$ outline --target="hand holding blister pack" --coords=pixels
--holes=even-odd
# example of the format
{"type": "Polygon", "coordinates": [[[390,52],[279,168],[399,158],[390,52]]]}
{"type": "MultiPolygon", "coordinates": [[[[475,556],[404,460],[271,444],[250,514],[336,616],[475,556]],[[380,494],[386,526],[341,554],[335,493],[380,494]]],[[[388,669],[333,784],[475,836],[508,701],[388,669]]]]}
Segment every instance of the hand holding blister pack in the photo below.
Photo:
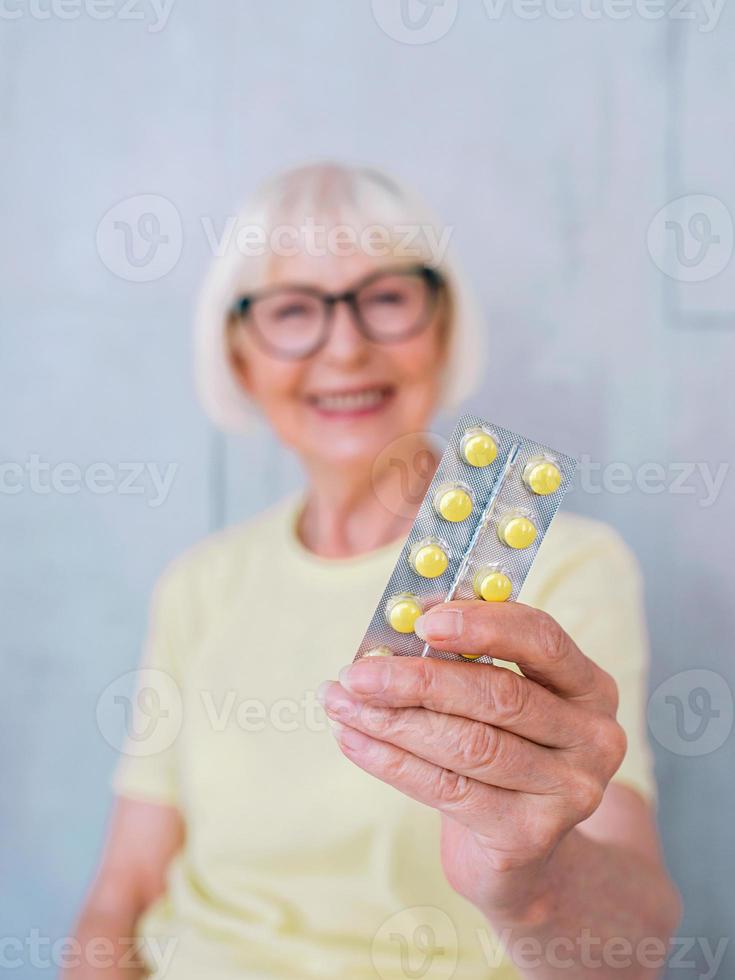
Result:
{"type": "Polygon", "coordinates": [[[434,605],[454,599],[474,599],[497,603],[516,600],[551,522],[572,480],[577,463],[573,458],[468,414],[458,420],[397,562],[355,657],[374,656],[430,656],[442,659],[472,659],[492,664],[490,656],[466,657],[460,652],[433,651],[413,630],[418,617],[434,605]]]}

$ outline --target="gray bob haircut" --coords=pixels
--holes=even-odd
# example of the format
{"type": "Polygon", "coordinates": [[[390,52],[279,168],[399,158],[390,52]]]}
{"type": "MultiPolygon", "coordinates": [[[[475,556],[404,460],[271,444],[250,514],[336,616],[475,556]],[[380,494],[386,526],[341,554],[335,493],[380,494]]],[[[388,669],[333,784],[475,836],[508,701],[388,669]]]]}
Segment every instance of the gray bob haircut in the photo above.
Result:
{"type": "Polygon", "coordinates": [[[239,296],[265,286],[273,256],[293,254],[306,248],[323,249],[313,254],[343,254],[346,248],[402,260],[408,257],[441,271],[449,293],[446,358],[443,369],[441,407],[454,408],[475,390],[483,368],[485,332],[475,296],[447,244],[452,230],[441,224],[418,196],[379,170],[327,162],[287,170],[266,182],[228,226],[217,256],[213,259],[199,296],[195,336],[195,373],[198,395],[207,414],[216,426],[231,433],[251,430],[258,412],[234,374],[227,329],[233,303],[239,296]]]}

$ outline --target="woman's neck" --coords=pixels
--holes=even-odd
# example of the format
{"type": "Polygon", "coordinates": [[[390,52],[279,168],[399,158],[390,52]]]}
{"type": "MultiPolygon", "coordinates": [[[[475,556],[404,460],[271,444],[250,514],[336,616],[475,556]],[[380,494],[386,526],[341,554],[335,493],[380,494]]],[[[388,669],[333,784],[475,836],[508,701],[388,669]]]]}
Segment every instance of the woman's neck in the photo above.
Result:
{"type": "Polygon", "coordinates": [[[384,469],[350,467],[336,468],[307,465],[308,486],[298,528],[298,534],[303,544],[317,555],[333,558],[353,557],[368,552],[406,536],[437,466],[437,456],[427,443],[418,448],[414,446],[407,459],[405,455],[392,457],[384,469]]]}

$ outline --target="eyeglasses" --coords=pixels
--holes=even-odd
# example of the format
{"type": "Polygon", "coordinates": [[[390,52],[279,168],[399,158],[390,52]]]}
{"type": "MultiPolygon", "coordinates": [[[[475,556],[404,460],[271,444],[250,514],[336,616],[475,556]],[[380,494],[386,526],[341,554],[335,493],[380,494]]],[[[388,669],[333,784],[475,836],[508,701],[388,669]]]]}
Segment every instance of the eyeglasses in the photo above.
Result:
{"type": "Polygon", "coordinates": [[[339,294],[330,294],[310,286],[288,286],[268,288],[238,299],[231,308],[231,314],[236,321],[251,330],[255,339],[269,354],[282,359],[303,359],[312,356],[327,343],[336,305],[343,301],[351,309],[356,325],[362,335],[372,342],[388,344],[405,340],[419,333],[429,325],[437,309],[444,280],[438,271],[427,266],[405,267],[383,269],[366,277],[350,290],[339,294]]]}

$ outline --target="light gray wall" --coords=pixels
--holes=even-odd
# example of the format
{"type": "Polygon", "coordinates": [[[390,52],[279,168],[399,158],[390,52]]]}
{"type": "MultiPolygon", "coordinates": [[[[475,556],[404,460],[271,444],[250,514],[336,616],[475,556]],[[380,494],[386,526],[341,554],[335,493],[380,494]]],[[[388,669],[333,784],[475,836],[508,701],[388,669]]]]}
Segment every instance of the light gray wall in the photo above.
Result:
{"type": "MultiPolygon", "coordinates": [[[[191,394],[189,330],[193,296],[209,255],[202,217],[219,227],[257,180],[277,166],[332,155],[382,164],[420,187],[450,225],[488,314],[492,356],[483,392],[471,407],[503,424],[607,465],[660,463],[669,482],[684,464],[715,468],[731,461],[735,338],[735,267],[726,219],[735,212],[733,117],[735,8],[707,32],[704,0],[689,3],[698,20],[646,20],[631,0],[627,19],[581,16],[558,20],[545,7],[533,21],[507,7],[498,19],[482,0],[462,0],[451,28],[452,0],[434,14],[448,30],[432,42],[400,25],[398,0],[254,2],[176,0],[161,30],[149,0],[137,0],[143,21],[123,18],[99,21],[81,1],[77,17],[40,19],[25,3],[6,2],[0,21],[3,221],[0,260],[1,461],[112,465],[132,462],[178,466],[171,492],[159,507],[149,481],[141,494],[44,491],[25,473],[21,492],[0,494],[2,603],[3,889],[2,936],[64,936],[95,861],[109,800],[106,782],[115,754],[96,724],[96,704],[106,685],[136,664],[151,584],[169,558],[217,525],[253,512],[299,479],[294,465],[262,434],[241,442],[219,439],[206,424],[191,394]],[[140,283],[96,242],[96,228],[111,206],[140,194],[164,195],[181,218],[181,254],[167,275],[140,283]],[[685,284],[659,271],[647,247],[648,227],[660,208],[682,195],[706,195],[722,202],[692,203],[719,237],[696,263],[697,240],[685,240],[691,265],[676,260],[674,226],[664,227],[670,273],[705,279],[685,284]]],[[[687,901],[681,937],[731,938],[735,866],[732,706],[734,493],[732,473],[709,506],[701,478],[688,477],[682,492],[626,488],[624,468],[603,492],[575,491],[572,507],[613,522],[638,552],[646,573],[653,656],[651,687],[658,690],[650,709],[660,786],[660,819],[668,860],[687,901]],[[700,739],[688,742],[675,722],[678,697],[690,732],[707,695],[715,712],[700,739]]],[[[178,258],[177,222],[163,212],[161,257],[178,258]]],[[[680,978],[707,975],[700,944],[670,976],[680,978]]],[[[14,977],[37,975],[26,952],[14,977]]],[[[733,976],[733,950],[717,976],[733,976]]],[[[678,211],[666,217],[688,230],[678,211]]],[[[134,203],[117,216],[132,221],[134,203]]]]}

